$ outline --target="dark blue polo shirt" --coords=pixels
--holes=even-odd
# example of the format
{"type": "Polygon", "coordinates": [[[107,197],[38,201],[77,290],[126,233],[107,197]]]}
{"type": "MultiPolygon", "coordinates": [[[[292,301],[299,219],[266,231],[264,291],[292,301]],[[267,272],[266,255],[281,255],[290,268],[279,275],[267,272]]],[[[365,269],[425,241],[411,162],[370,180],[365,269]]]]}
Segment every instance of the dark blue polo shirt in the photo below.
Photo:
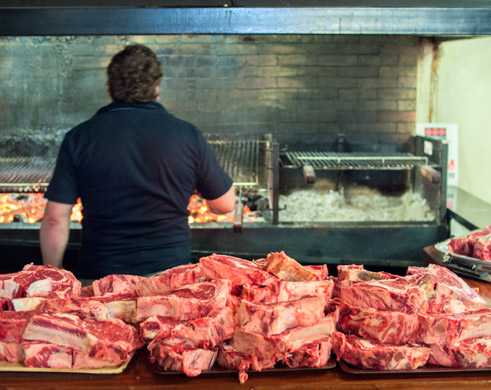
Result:
{"type": "Polygon", "coordinates": [[[189,244],[190,232],[187,220],[189,214],[187,207],[191,195],[196,188],[205,199],[213,200],[225,194],[232,184],[232,180],[218,163],[210,146],[196,127],[169,114],[163,106],[157,102],[131,105],[115,102],[100,109],[95,116],[77,126],[66,134],[60,149],[54,173],[45,197],[56,202],[74,204],[80,196],[83,206],[82,237],[82,252],[77,276],[81,278],[98,278],[111,273],[121,273],[142,275],[189,262],[190,258],[189,244]]]}

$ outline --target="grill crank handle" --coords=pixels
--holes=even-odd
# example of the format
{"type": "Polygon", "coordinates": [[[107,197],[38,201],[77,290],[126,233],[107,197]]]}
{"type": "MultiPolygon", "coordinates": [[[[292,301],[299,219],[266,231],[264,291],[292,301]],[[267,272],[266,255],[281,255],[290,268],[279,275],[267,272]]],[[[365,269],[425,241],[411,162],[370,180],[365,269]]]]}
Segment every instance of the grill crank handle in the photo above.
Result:
{"type": "Polygon", "coordinates": [[[310,165],[304,165],[302,168],[304,177],[306,181],[307,184],[311,184],[315,183],[316,179],[316,175],[314,170],[312,166],[310,165]]]}
{"type": "Polygon", "coordinates": [[[242,201],[242,189],[243,188],[239,187],[239,191],[238,200],[234,211],[234,215],[233,230],[236,233],[241,233],[243,229],[243,209],[244,205],[242,201]]]}

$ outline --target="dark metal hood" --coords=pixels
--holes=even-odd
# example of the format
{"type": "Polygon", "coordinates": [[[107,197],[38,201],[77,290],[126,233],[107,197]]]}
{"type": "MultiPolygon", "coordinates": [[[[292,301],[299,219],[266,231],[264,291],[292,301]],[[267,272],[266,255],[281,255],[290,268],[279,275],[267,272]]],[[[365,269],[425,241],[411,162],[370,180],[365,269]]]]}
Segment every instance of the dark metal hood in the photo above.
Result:
{"type": "Polygon", "coordinates": [[[157,0],[139,1],[81,0],[68,2],[57,0],[29,0],[20,2],[16,0],[5,0],[0,3],[0,36],[77,35],[129,35],[152,34],[386,34],[440,36],[474,36],[491,34],[491,0],[379,0],[375,1],[357,0],[304,0],[280,1],[264,0],[157,0]]]}

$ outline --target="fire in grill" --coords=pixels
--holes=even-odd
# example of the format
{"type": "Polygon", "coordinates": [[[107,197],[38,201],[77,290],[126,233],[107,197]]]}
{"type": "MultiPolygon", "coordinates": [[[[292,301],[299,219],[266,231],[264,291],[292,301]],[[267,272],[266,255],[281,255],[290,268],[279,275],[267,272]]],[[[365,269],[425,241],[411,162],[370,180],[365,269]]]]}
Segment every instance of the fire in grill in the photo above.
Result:
{"type": "MultiPolygon", "coordinates": [[[[49,183],[56,162],[56,158],[30,157],[0,158],[0,192],[4,193],[0,198],[0,223],[18,222],[31,223],[39,222],[43,218],[46,201],[43,197],[49,183]]],[[[265,141],[255,140],[243,140],[227,141],[219,140],[209,142],[219,162],[233,179],[241,194],[243,189],[257,191],[260,185],[260,171],[259,166],[260,154],[264,149],[265,141]]],[[[189,223],[203,223],[212,221],[234,223],[234,214],[217,215],[212,213],[205,202],[198,196],[194,195],[190,200],[188,207],[190,212],[189,223]]],[[[75,222],[80,222],[82,218],[82,205],[79,200],[72,213],[71,220],[75,222]]],[[[251,221],[257,219],[248,206],[244,206],[241,210],[246,220],[251,221]]]]}

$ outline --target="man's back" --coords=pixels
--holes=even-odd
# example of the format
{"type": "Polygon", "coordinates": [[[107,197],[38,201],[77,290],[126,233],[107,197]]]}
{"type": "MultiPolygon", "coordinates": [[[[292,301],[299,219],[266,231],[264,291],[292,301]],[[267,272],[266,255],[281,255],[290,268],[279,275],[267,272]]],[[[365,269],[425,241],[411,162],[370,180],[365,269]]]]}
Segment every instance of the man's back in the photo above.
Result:
{"type": "Polygon", "coordinates": [[[129,256],[134,256],[135,251],[150,250],[189,241],[189,234],[187,204],[195,188],[204,192],[204,196],[212,199],[221,195],[231,184],[222,170],[217,171],[218,164],[201,134],[194,126],[171,115],[157,102],[143,104],[129,105],[114,103],[101,109],[94,117],[78,126],[68,133],[60,151],[60,158],[62,164],[58,164],[49,190],[46,195],[49,200],[72,202],[77,193],[81,197],[83,206],[83,256],[85,262],[102,256],[113,259],[117,253],[120,262],[130,263],[132,259],[122,260],[129,256]],[[69,184],[62,180],[58,185],[57,177],[74,177],[69,184]]]}

